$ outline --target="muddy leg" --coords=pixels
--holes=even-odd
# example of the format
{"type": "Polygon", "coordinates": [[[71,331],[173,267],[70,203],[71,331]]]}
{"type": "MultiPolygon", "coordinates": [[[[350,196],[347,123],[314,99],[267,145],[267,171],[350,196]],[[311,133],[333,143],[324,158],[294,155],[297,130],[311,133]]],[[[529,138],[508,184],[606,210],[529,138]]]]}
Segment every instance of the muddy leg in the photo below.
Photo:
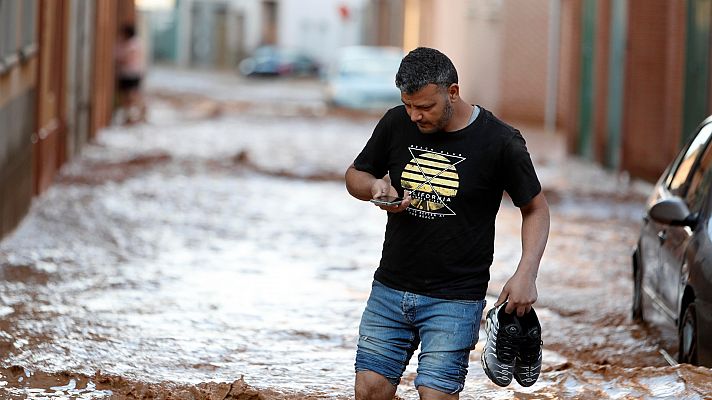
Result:
{"type": "Polygon", "coordinates": [[[459,399],[459,394],[448,394],[434,389],[428,388],[424,386],[419,386],[418,390],[421,400],[455,400],[459,399]]]}
{"type": "Polygon", "coordinates": [[[356,372],[355,395],[356,400],[389,400],[393,399],[397,387],[391,384],[386,378],[379,374],[371,371],[356,372]]]}
{"type": "Polygon", "coordinates": [[[146,108],[142,92],[139,88],[134,88],[129,90],[127,94],[127,106],[126,110],[127,114],[127,123],[132,124],[146,121],[146,108]]]}

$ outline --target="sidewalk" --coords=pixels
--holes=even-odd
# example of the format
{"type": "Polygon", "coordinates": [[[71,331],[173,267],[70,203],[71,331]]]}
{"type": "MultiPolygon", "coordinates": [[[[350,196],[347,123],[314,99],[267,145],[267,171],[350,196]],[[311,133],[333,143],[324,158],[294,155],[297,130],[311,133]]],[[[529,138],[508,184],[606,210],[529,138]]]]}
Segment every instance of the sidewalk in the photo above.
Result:
{"type": "Polygon", "coordinates": [[[545,131],[543,127],[524,124],[518,124],[514,121],[513,126],[518,127],[527,140],[527,144],[545,189],[562,193],[575,194],[579,196],[591,196],[602,197],[607,195],[614,199],[623,199],[644,200],[651,192],[653,187],[652,183],[636,179],[632,179],[626,174],[608,170],[593,162],[582,159],[574,155],[567,154],[566,147],[566,139],[562,133],[553,134],[545,131]]]}

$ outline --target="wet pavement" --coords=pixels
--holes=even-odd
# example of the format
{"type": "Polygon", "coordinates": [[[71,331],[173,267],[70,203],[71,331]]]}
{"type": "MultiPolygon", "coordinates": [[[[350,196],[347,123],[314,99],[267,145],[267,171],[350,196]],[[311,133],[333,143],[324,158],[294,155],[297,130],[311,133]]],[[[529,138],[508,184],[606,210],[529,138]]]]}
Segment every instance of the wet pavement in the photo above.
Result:
{"type": "MultiPolygon", "coordinates": [[[[343,171],[368,138],[378,116],[329,110],[321,100],[319,82],[242,81],[227,74],[216,76],[164,69],[151,77],[151,123],[141,126],[108,129],[62,172],[55,185],[33,203],[31,212],[18,229],[0,243],[0,398],[143,398],[258,399],[351,398],[357,327],[380,251],[386,215],[378,209],[348,196],[342,182],[343,171]]],[[[552,231],[538,279],[539,298],[536,307],[542,323],[545,344],[543,372],[535,386],[499,388],[486,379],[479,362],[484,334],[472,355],[463,399],[541,399],[564,398],[603,399],[705,399],[712,393],[712,370],[684,365],[668,366],[660,351],[676,354],[676,332],[633,324],[629,316],[632,287],[629,261],[649,185],[612,175],[584,162],[565,158],[561,140],[533,129],[523,129],[552,207],[552,231]]],[[[520,253],[518,210],[505,200],[498,217],[495,256],[488,300],[492,304],[514,269],[520,253]]],[[[415,399],[415,363],[407,368],[397,394],[401,399],[415,399]]]]}

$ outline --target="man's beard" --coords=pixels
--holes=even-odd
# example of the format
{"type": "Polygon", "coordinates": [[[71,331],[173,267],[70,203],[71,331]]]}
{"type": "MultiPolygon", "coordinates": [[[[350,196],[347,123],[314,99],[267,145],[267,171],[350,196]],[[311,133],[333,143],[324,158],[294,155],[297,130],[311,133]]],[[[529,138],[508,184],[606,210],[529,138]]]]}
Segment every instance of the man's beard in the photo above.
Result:
{"type": "Polygon", "coordinates": [[[423,129],[419,127],[422,133],[434,133],[443,130],[447,125],[452,117],[454,110],[452,103],[446,97],[445,101],[446,101],[445,107],[441,116],[433,125],[432,129],[423,129]]]}
{"type": "Polygon", "coordinates": [[[442,115],[435,125],[436,125],[437,131],[443,130],[449,122],[452,117],[454,110],[452,103],[446,97],[446,105],[442,115]]]}

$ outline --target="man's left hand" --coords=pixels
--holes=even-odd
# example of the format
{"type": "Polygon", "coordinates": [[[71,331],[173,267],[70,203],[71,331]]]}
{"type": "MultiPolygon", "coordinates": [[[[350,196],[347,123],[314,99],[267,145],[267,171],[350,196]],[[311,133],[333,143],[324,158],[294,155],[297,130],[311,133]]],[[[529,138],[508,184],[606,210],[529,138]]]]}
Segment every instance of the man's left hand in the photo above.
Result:
{"type": "Polygon", "coordinates": [[[518,271],[510,278],[504,286],[495,306],[498,306],[508,300],[508,303],[505,308],[506,313],[511,313],[516,310],[517,315],[520,317],[529,312],[533,303],[536,302],[538,295],[535,281],[535,277],[518,271]]]}

